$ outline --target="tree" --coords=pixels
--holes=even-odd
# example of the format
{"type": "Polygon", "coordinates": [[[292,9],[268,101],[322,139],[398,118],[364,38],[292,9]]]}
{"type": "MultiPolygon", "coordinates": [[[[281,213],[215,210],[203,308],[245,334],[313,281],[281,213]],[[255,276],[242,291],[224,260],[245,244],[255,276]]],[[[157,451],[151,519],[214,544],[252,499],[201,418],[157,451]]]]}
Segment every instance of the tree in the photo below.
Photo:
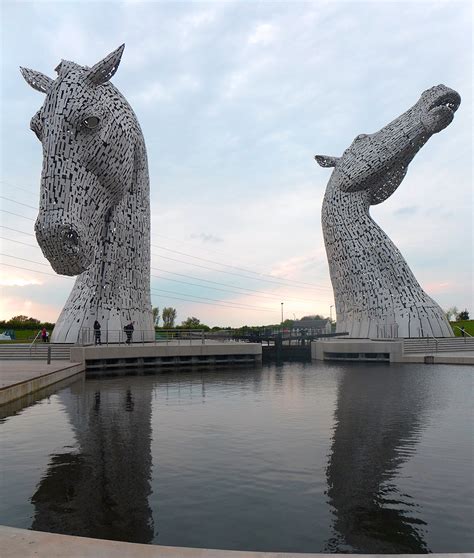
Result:
{"type": "Polygon", "coordinates": [[[181,326],[187,329],[199,328],[201,324],[200,320],[197,318],[193,316],[194,317],[189,317],[184,321],[181,324],[181,326]]]}
{"type": "Polygon", "coordinates": [[[159,307],[153,307],[152,310],[153,316],[153,320],[154,326],[158,326],[159,324],[160,316],[159,311],[159,307]]]}
{"type": "Polygon", "coordinates": [[[11,318],[10,322],[14,322],[23,323],[27,322],[40,323],[37,319],[29,317],[25,315],[19,315],[11,318]]]}
{"type": "Polygon", "coordinates": [[[446,310],[445,314],[448,321],[451,321],[452,319],[456,319],[457,313],[458,315],[458,310],[456,306],[454,306],[446,310]]]}
{"type": "Polygon", "coordinates": [[[458,314],[457,319],[459,321],[469,320],[469,313],[466,308],[458,314]]]}
{"type": "Polygon", "coordinates": [[[38,328],[45,327],[49,330],[54,328],[55,323],[46,322],[42,322],[36,318],[30,317],[23,315],[19,315],[12,317],[9,321],[0,320],[0,328],[4,328],[16,330],[35,330],[38,328]]]}
{"type": "Polygon", "coordinates": [[[169,307],[164,307],[162,311],[162,315],[163,327],[169,329],[174,327],[175,321],[177,316],[177,312],[175,308],[169,307]]]}

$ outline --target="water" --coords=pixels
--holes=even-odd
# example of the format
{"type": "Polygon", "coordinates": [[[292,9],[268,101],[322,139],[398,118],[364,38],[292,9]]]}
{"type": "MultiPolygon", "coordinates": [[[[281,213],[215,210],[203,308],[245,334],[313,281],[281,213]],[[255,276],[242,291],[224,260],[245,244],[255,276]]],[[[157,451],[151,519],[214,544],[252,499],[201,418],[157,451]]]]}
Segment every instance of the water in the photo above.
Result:
{"type": "Polygon", "coordinates": [[[78,535],[168,545],[268,551],[395,553],[444,552],[473,552],[474,546],[472,527],[474,520],[472,416],[472,367],[341,363],[295,364],[213,372],[188,372],[81,380],[5,419],[0,426],[1,444],[0,524],[78,535]]]}

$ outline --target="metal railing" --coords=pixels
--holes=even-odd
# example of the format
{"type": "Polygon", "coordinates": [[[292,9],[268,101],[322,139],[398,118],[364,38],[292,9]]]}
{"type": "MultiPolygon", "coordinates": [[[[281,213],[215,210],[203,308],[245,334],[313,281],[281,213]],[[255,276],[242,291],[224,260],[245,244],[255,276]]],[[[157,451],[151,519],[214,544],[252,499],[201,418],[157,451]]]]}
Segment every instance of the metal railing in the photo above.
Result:
{"type": "Polygon", "coordinates": [[[156,343],[177,344],[189,344],[198,343],[205,344],[205,332],[201,329],[168,329],[166,330],[157,330],[155,333],[155,339],[156,343]]]}
{"type": "Polygon", "coordinates": [[[30,342],[29,349],[29,354],[31,357],[31,353],[32,349],[35,345],[35,343],[38,338],[41,334],[42,330],[39,330],[38,332],[31,343],[30,342]]]}
{"type": "Polygon", "coordinates": [[[425,336],[424,337],[424,332],[422,328],[420,328],[418,329],[419,333],[419,338],[424,339],[426,339],[429,344],[432,341],[430,340],[434,340],[435,344],[435,352],[438,352],[438,339],[435,337],[434,337],[432,333],[428,332],[426,333],[429,333],[425,336]]]}
{"type": "Polygon", "coordinates": [[[175,345],[188,344],[205,344],[204,330],[198,329],[186,330],[182,329],[152,330],[115,330],[101,329],[99,333],[92,328],[80,328],[78,339],[78,344],[83,346],[94,345],[128,345],[171,344],[175,345]]]}

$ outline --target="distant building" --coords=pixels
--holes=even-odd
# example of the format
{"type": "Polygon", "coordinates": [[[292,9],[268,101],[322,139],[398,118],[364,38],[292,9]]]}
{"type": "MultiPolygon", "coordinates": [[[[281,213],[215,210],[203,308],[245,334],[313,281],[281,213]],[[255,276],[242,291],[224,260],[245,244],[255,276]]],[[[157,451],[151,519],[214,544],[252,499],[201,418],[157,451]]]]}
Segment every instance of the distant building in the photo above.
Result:
{"type": "Polygon", "coordinates": [[[304,330],[308,333],[313,334],[327,334],[331,333],[331,323],[329,319],[303,319],[301,320],[294,321],[293,325],[293,329],[304,330]]]}

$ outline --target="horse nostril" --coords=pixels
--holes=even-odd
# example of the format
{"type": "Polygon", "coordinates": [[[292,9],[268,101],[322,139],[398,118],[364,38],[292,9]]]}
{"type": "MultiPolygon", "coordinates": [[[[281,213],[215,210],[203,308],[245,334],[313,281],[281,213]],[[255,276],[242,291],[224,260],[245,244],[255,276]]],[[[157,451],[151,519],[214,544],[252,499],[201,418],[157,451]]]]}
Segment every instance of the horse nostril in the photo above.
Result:
{"type": "Polygon", "coordinates": [[[66,228],[68,229],[63,230],[61,234],[63,245],[65,250],[72,253],[77,253],[79,249],[79,236],[75,230],[70,228],[66,228]]]}

